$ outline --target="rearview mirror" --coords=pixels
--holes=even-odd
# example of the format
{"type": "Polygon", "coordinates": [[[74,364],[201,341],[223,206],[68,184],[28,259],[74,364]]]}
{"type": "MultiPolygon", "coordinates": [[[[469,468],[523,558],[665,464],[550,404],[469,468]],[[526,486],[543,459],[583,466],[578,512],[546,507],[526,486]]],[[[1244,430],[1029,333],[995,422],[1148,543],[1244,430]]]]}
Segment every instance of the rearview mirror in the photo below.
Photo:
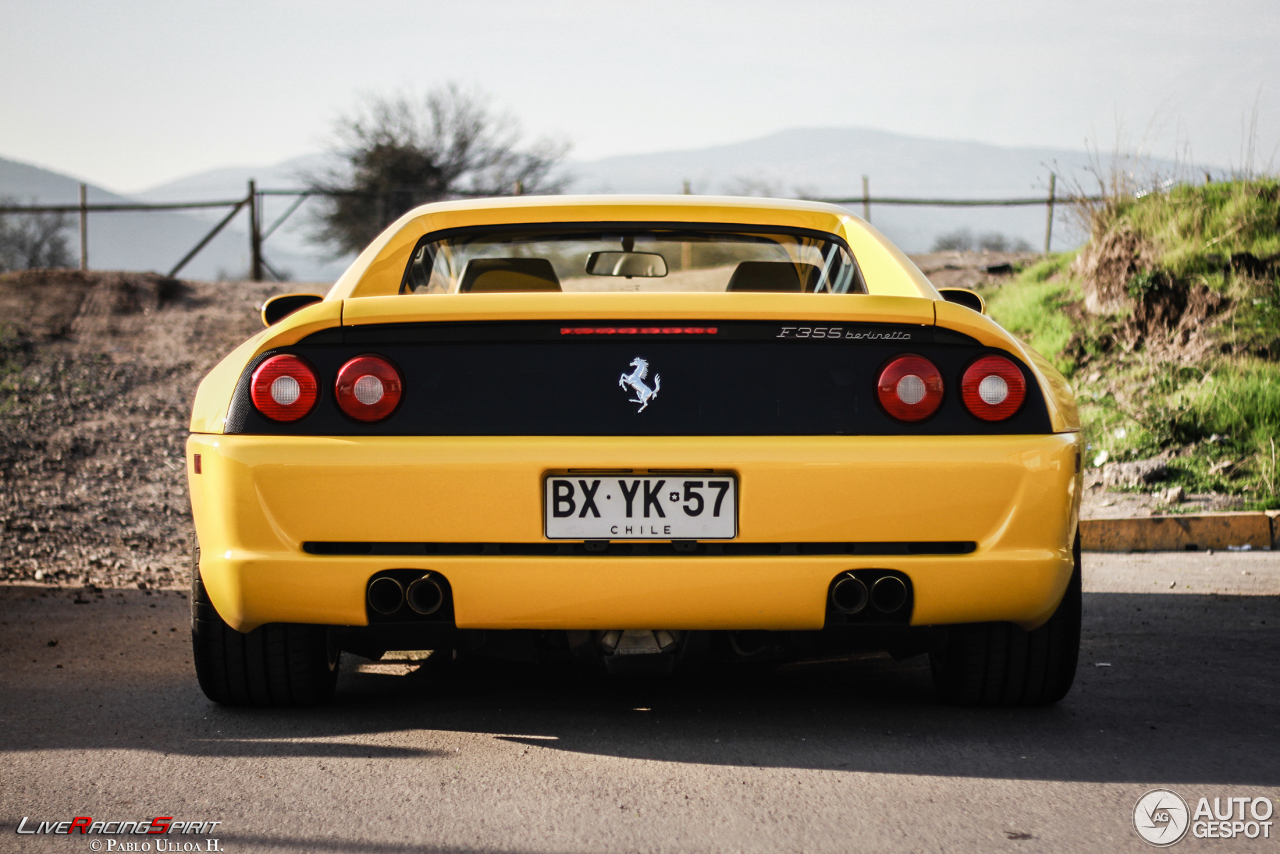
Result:
{"type": "Polygon", "coordinates": [[[261,316],[264,326],[270,326],[292,313],[309,305],[323,300],[323,296],[312,294],[287,294],[274,297],[266,301],[261,308],[261,316]]]}
{"type": "Polygon", "coordinates": [[[981,314],[986,314],[986,308],[984,299],[974,291],[964,288],[944,288],[938,288],[939,294],[947,301],[969,308],[981,314]]]}
{"type": "Polygon", "coordinates": [[[661,254],[617,251],[598,251],[590,254],[586,266],[586,273],[594,276],[637,277],[663,277],[667,275],[668,269],[664,258],[661,254]]]}

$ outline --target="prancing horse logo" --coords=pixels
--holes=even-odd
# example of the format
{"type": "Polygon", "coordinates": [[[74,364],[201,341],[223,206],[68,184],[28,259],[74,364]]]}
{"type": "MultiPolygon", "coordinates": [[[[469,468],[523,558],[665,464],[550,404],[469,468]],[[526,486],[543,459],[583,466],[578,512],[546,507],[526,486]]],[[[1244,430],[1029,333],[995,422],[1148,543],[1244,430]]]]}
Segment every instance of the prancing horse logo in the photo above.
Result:
{"type": "Polygon", "coordinates": [[[656,396],[660,388],[660,375],[655,375],[653,389],[649,388],[644,381],[648,374],[648,362],[642,358],[636,357],[629,363],[635,369],[629,374],[620,375],[619,386],[625,389],[629,385],[638,397],[629,401],[641,404],[637,413],[643,411],[656,396]]]}

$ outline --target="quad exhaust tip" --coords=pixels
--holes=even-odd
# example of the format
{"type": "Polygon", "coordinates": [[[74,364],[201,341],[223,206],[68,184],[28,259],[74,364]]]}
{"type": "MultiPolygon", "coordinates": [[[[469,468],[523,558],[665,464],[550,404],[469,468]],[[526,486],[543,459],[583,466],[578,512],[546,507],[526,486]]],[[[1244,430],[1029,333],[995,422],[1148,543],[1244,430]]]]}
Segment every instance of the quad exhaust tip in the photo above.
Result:
{"type": "Polygon", "coordinates": [[[831,605],[838,611],[847,616],[866,614],[869,610],[885,615],[894,615],[903,609],[910,597],[906,583],[898,575],[884,574],[873,569],[868,577],[866,571],[847,571],[835,579],[830,592],[831,605]]]}
{"type": "Polygon", "coordinates": [[[443,590],[430,574],[426,574],[410,583],[405,593],[405,599],[410,608],[416,613],[424,616],[436,612],[443,604],[444,596],[443,590]]]}
{"type": "Polygon", "coordinates": [[[445,598],[444,589],[431,573],[426,573],[405,585],[398,579],[388,576],[377,577],[367,587],[367,602],[370,609],[383,616],[390,616],[398,612],[406,605],[415,613],[425,616],[436,612],[443,606],[445,598]]]}
{"type": "Polygon", "coordinates": [[[871,603],[876,610],[886,614],[897,612],[907,601],[907,591],[904,583],[898,577],[885,575],[878,579],[873,583],[871,591],[871,603]]]}
{"type": "Polygon", "coordinates": [[[400,609],[405,600],[405,592],[403,586],[394,578],[383,576],[376,579],[370,583],[367,592],[367,601],[370,608],[376,612],[385,616],[391,615],[400,609]]]}
{"type": "Polygon", "coordinates": [[[844,614],[853,615],[861,612],[868,603],[870,596],[867,586],[861,579],[851,573],[846,573],[833,587],[831,595],[834,606],[844,614]]]}

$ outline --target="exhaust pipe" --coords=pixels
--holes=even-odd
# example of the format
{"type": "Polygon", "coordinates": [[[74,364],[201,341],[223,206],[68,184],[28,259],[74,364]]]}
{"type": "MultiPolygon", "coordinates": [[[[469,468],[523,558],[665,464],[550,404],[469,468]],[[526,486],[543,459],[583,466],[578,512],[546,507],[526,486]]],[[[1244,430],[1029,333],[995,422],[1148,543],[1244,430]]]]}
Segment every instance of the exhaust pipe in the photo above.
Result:
{"type": "Polygon", "coordinates": [[[369,584],[367,591],[367,601],[370,608],[380,614],[387,616],[392,614],[399,610],[405,600],[404,589],[399,581],[387,576],[383,576],[376,579],[369,584]]]}
{"type": "Polygon", "coordinates": [[[832,588],[831,596],[833,605],[841,612],[848,615],[856,614],[862,611],[868,603],[869,597],[868,589],[865,583],[851,573],[846,573],[832,588]]]}
{"type": "Polygon", "coordinates": [[[871,603],[876,610],[886,614],[892,613],[898,610],[905,604],[907,597],[907,589],[899,577],[886,575],[876,580],[871,589],[871,603]]]}
{"type": "Polygon", "coordinates": [[[421,615],[428,615],[437,611],[443,603],[444,599],[443,590],[430,574],[426,574],[410,583],[405,594],[405,598],[410,608],[415,612],[421,615]]]}

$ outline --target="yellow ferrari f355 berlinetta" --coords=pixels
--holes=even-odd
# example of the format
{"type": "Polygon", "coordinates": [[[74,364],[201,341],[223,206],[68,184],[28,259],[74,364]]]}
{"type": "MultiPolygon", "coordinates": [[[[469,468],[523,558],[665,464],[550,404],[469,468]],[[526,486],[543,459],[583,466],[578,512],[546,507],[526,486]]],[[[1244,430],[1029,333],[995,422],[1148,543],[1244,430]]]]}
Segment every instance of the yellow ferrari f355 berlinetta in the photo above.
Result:
{"type": "Polygon", "coordinates": [[[514,197],[427,205],[404,215],[370,245],[325,296],[279,296],[262,309],[267,328],[233,351],[202,381],[194,404],[186,455],[198,544],[194,560],[193,643],[198,680],[209,698],[227,704],[286,705],[320,702],[334,691],[341,651],[376,659],[390,650],[430,650],[532,661],[563,658],[600,673],[681,673],[713,660],[784,661],[865,651],[929,655],[939,696],[959,704],[1038,705],[1062,699],[1073,682],[1080,634],[1079,504],[1081,443],[1076,407],[1066,382],[1047,362],[988,318],[973,292],[939,293],[883,235],[841,208],[808,202],[697,197],[514,197]]]}

